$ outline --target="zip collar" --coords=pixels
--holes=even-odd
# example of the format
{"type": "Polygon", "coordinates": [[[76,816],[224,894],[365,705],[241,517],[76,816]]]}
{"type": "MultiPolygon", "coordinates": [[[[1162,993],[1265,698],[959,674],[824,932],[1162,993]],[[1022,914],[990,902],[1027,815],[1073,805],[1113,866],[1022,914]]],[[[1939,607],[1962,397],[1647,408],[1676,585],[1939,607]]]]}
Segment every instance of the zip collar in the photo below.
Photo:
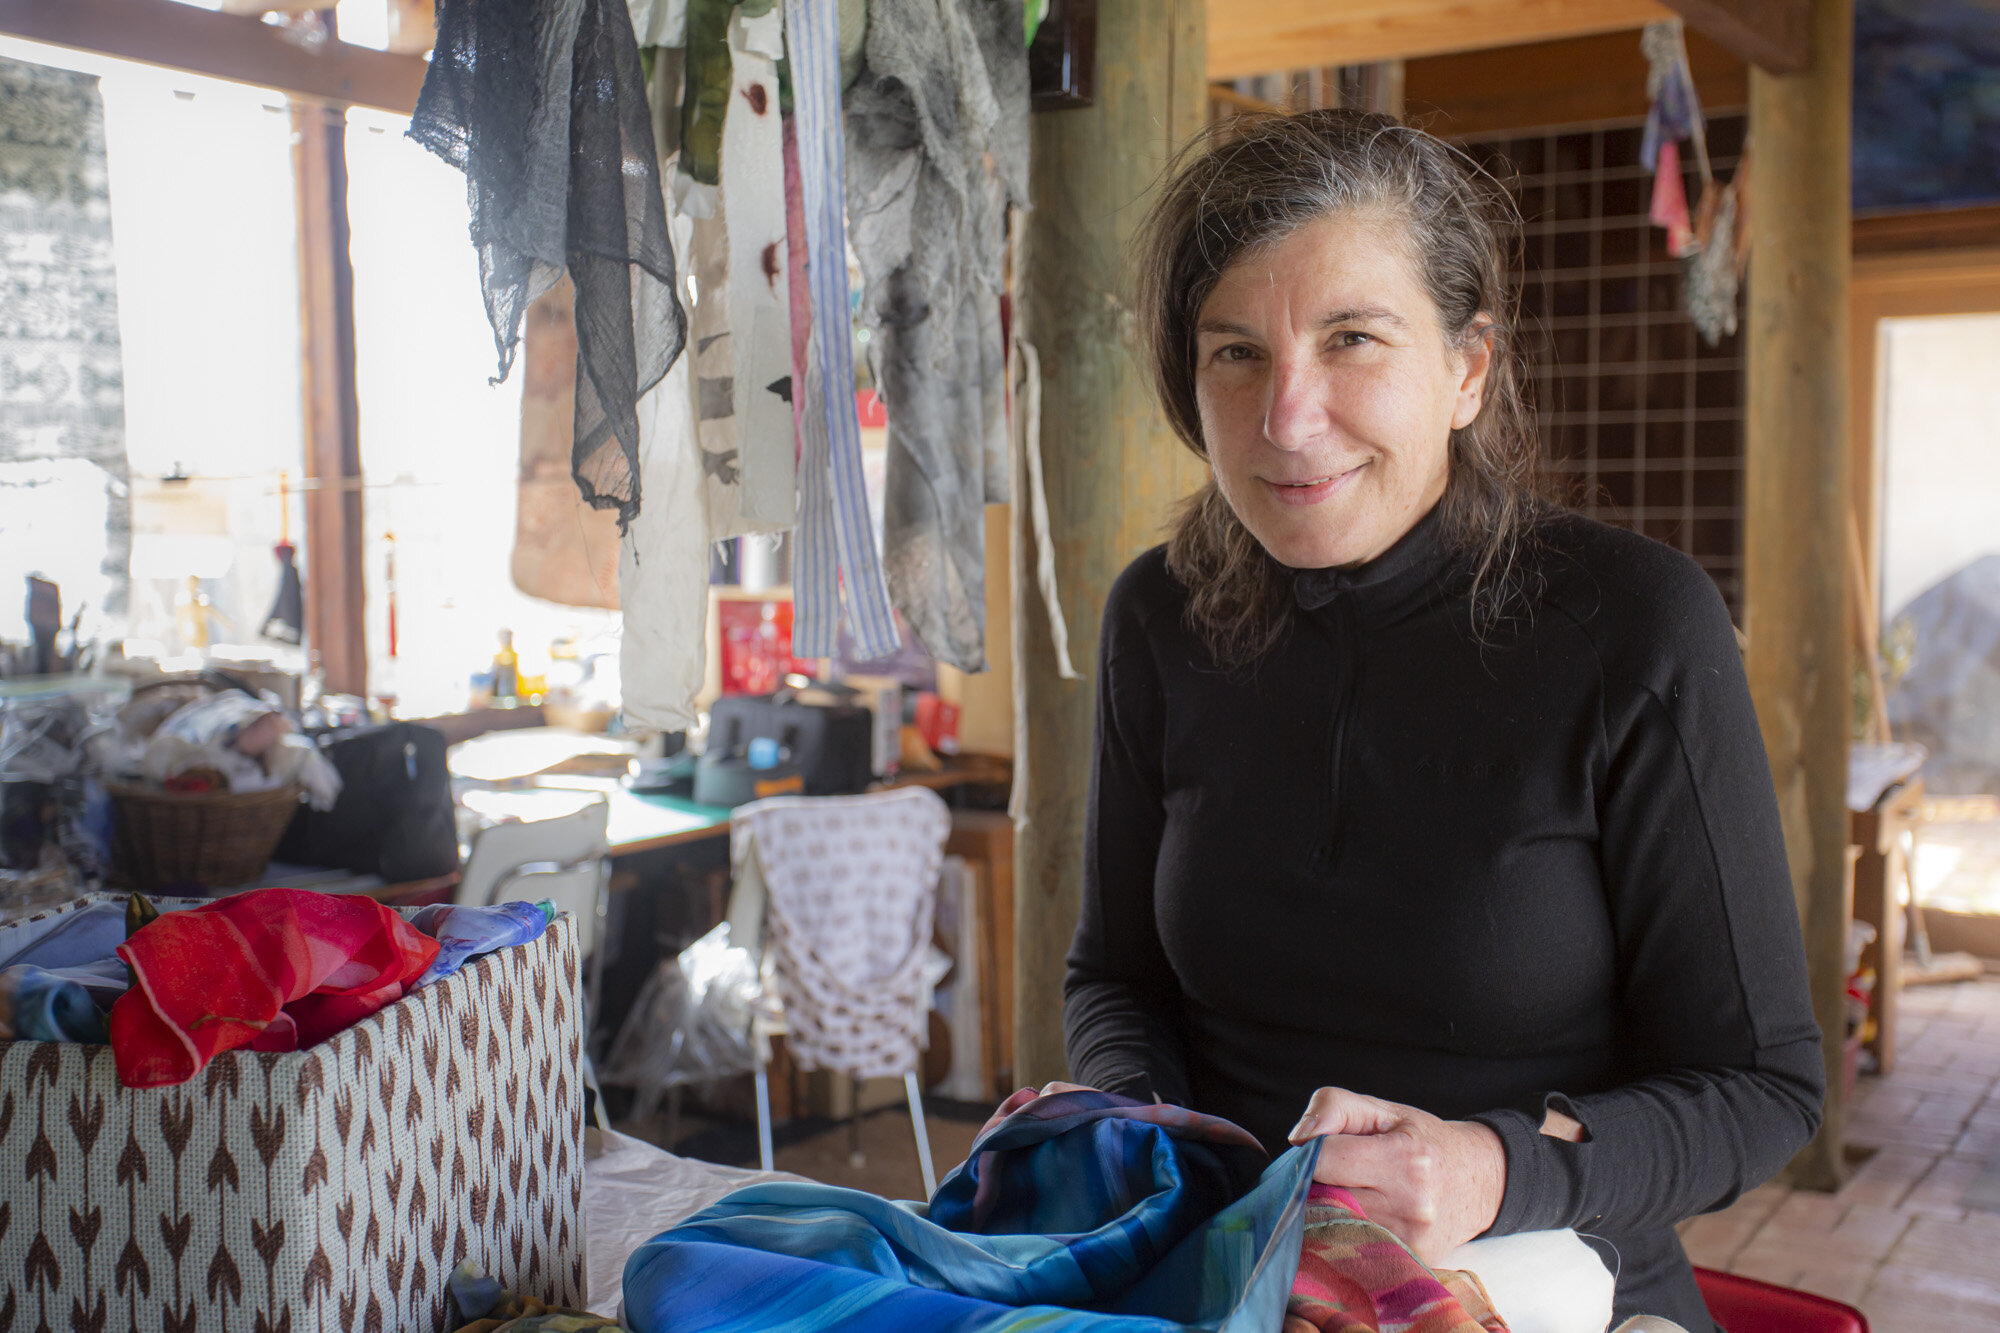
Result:
{"type": "Polygon", "coordinates": [[[1441,570],[1450,556],[1442,539],[1438,504],[1433,506],[1406,534],[1376,559],[1357,566],[1292,570],[1294,600],[1301,609],[1314,612],[1330,604],[1342,594],[1350,592],[1390,597],[1427,581],[1441,570]]]}

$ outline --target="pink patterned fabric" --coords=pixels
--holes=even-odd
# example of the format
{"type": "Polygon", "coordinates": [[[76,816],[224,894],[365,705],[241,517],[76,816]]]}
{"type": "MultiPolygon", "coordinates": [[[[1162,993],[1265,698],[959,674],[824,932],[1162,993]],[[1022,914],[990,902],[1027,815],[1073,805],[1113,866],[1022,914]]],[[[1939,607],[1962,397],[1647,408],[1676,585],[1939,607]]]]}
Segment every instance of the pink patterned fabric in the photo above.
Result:
{"type": "Polygon", "coordinates": [[[925,1029],[918,1003],[950,813],[941,798],[925,788],[849,797],[779,797],[740,807],[732,824],[732,861],[740,870],[753,845],[768,891],[769,951],[784,1012],[788,1050],[803,1069],[824,1068],[862,1078],[897,1075],[917,1066],[925,1029]]]}
{"type": "Polygon", "coordinates": [[[1287,1313],[1310,1323],[1322,1333],[1505,1333],[1505,1327],[1471,1273],[1429,1269],[1395,1236],[1369,1219],[1351,1194],[1345,1190],[1315,1182],[1307,1198],[1304,1243],[1287,1313]]]}

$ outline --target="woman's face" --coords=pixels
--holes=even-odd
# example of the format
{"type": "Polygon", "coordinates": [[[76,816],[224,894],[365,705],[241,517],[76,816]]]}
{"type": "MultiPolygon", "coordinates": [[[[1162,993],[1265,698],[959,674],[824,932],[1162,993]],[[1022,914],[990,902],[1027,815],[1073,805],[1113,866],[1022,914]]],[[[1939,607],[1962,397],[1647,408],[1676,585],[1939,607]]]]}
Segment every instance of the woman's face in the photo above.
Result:
{"type": "Polygon", "coordinates": [[[1275,560],[1297,569],[1355,565],[1379,556],[1411,529],[1444,493],[1450,432],[1476,418],[1490,355],[1483,337],[1458,350],[1448,340],[1421,277],[1390,221],[1370,213],[1347,213],[1325,217],[1225,271],[1199,312],[1195,386],[1205,444],[1217,483],[1234,511],[1275,560]]]}

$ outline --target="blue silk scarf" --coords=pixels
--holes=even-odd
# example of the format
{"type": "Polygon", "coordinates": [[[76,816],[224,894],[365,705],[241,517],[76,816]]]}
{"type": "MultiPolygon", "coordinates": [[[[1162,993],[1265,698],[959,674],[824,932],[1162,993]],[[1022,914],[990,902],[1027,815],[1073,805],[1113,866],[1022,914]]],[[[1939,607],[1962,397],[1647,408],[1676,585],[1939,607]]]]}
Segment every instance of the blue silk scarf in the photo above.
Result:
{"type": "Polygon", "coordinates": [[[809,1330],[1096,1333],[1203,1329],[1209,1333],[1271,1333],[1280,1325],[1298,1265],[1316,1142],[1287,1152],[1265,1170],[1265,1153],[1249,1134],[1224,1120],[1096,1092],[1071,1092],[1037,1099],[982,1136],[927,1206],[814,1183],[767,1183],[743,1188],[635,1250],[624,1272],[624,1324],[639,1333],[805,1333],[809,1330]]]}

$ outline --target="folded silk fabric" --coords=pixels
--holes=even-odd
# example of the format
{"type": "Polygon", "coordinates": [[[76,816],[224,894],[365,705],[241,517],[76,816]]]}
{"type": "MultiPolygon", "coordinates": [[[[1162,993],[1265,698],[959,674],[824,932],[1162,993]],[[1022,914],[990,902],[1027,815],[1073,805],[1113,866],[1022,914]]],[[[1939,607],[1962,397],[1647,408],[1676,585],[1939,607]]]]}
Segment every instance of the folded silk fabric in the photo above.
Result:
{"type": "Polygon", "coordinates": [[[1232,1124],[1177,1108],[1086,1091],[1039,1098],[982,1136],[965,1162],[945,1179],[930,1205],[893,1203],[865,1193],[809,1183],[766,1183],[739,1190],[636,1250],[624,1270],[624,1321],[639,1333],[838,1327],[848,1330],[941,1331],[1044,1330],[1074,1333],[1180,1329],[1274,1333],[1281,1321],[1297,1264],[1316,1144],[1293,1149],[1268,1167],[1256,1140],[1232,1124]]]}
{"type": "Polygon", "coordinates": [[[365,897],[289,889],[261,889],[163,915],[133,934],[116,952],[132,970],[133,986],[110,1010],[109,1033],[119,1078],[128,1087],[151,1087],[186,1081],[218,1053],[246,1046],[275,1050],[312,1045],[394,1001],[434,961],[440,946],[390,909],[365,897]]]}
{"type": "Polygon", "coordinates": [[[511,364],[527,306],[566,269],[574,285],[578,351],[572,473],[586,501],[617,510],[625,527],[640,506],[638,400],[664,376],[686,342],[686,319],[679,301],[644,71],[625,0],[440,0],[436,7],[437,39],[409,134],[467,175],[473,241],[504,378],[511,364]]]}
{"type": "Polygon", "coordinates": [[[540,938],[555,913],[552,901],[535,902],[511,901],[488,905],[436,904],[421,909],[410,921],[417,930],[437,941],[440,949],[431,965],[411,984],[410,989],[428,985],[456,971],[470,961],[499,949],[529,943],[540,938]]]}
{"type": "Polygon", "coordinates": [[[33,964],[16,964],[0,969],[0,1040],[22,1040],[100,1043],[105,1041],[103,1013],[130,985],[125,965],[114,957],[93,963],[50,970],[33,964]]]}
{"type": "Polygon", "coordinates": [[[1502,1333],[1506,1329],[1477,1280],[1465,1272],[1430,1270],[1392,1233],[1370,1220],[1349,1191],[1315,1183],[1310,1189],[1300,1263],[1287,1310],[1324,1333],[1502,1333]]]}

